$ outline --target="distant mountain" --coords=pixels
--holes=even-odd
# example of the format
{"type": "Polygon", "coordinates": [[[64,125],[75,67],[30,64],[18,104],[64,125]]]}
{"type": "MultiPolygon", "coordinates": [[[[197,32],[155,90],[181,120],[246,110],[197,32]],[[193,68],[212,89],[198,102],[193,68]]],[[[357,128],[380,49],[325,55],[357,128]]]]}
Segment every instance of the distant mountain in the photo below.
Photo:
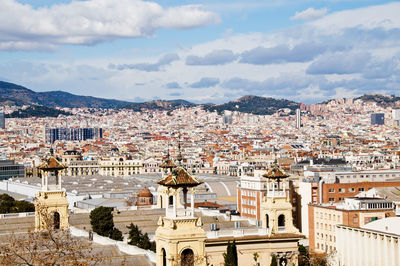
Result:
{"type": "Polygon", "coordinates": [[[204,106],[204,108],[210,111],[214,111],[215,109],[218,113],[222,113],[225,110],[256,114],[257,115],[269,115],[273,114],[279,110],[286,108],[292,110],[292,115],[296,109],[299,108],[300,104],[289,100],[283,99],[278,99],[256,96],[251,95],[247,95],[236,100],[223,104],[209,106],[211,105],[204,106]]]}
{"type": "MultiPolygon", "coordinates": [[[[0,81],[0,104],[19,105],[40,105],[53,108],[56,107],[67,107],[72,108],[76,107],[99,108],[124,108],[136,111],[149,110],[156,110],[171,111],[183,107],[193,107],[198,105],[182,99],[172,100],[157,100],[146,102],[138,103],[116,100],[99,98],[88,96],[81,96],[61,91],[35,92],[22,86],[11,83],[0,81]]],[[[225,110],[236,111],[261,115],[270,115],[281,109],[287,108],[293,111],[299,107],[299,103],[283,99],[277,99],[248,95],[234,101],[219,105],[211,104],[202,104],[204,110],[217,111],[221,113],[225,110]]],[[[58,110],[43,110],[41,111],[56,114],[58,110]]],[[[36,107],[29,112],[40,111],[37,107],[36,107]]]]}
{"type": "Polygon", "coordinates": [[[130,104],[130,102],[108,99],[99,98],[88,96],[81,96],[61,91],[35,92],[22,86],[11,83],[0,81],[0,103],[7,104],[24,105],[37,104],[50,107],[67,107],[72,108],[77,107],[100,108],[118,108],[130,104]]]}
{"type": "Polygon", "coordinates": [[[54,108],[43,106],[38,105],[35,105],[31,106],[27,107],[29,108],[17,110],[11,113],[6,115],[7,118],[19,118],[38,117],[57,117],[60,115],[72,115],[72,113],[67,112],[54,108]]]}
{"type": "Polygon", "coordinates": [[[170,111],[183,107],[193,107],[197,105],[195,104],[187,101],[185,100],[180,99],[176,100],[156,100],[148,102],[138,103],[132,103],[124,107],[124,108],[133,110],[134,111],[141,111],[145,109],[148,110],[155,110],[170,111]]]}
{"type": "Polygon", "coordinates": [[[378,105],[384,107],[400,108],[400,97],[393,95],[389,95],[371,94],[369,95],[364,95],[354,99],[357,100],[361,100],[365,102],[376,102],[377,104],[378,105]]]}

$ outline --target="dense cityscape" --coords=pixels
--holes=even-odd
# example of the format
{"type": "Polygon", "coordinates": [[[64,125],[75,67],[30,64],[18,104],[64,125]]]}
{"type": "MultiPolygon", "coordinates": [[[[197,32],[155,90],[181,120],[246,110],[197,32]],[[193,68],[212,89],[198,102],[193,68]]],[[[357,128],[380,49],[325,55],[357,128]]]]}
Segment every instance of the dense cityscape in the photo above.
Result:
{"type": "Polygon", "coordinates": [[[333,1],[245,0],[184,1],[142,0],[1,0],[0,6],[0,265],[122,265],[145,266],[382,266],[400,266],[400,22],[400,2],[384,0],[333,1]]]}
{"type": "MultiPolygon", "coordinates": [[[[177,212],[184,207],[182,187],[177,189],[178,195],[169,187],[160,185],[159,180],[172,175],[180,176],[179,168],[189,177],[200,180],[193,197],[185,201],[194,211],[188,217],[201,217],[201,227],[206,236],[205,250],[208,260],[218,265],[223,262],[224,248],[230,240],[234,240],[238,251],[242,251],[238,262],[252,261],[253,253],[258,254],[261,265],[272,255],[284,263],[298,263],[300,256],[297,245],[305,247],[313,264],[352,264],[353,257],[348,252],[348,241],[363,241],[364,236],[379,235],[384,243],[367,242],[377,252],[378,245],[386,245],[387,252],[393,252],[390,260],[396,265],[397,247],[390,243],[399,237],[397,211],[399,202],[400,170],[399,132],[400,110],[371,101],[339,99],[320,104],[302,105],[293,115],[285,108],[272,115],[263,115],[226,111],[220,114],[205,110],[201,107],[181,108],[172,111],[146,110],[139,112],[123,109],[63,108],[74,115],[54,117],[4,118],[18,106],[4,106],[1,116],[1,148],[2,160],[0,189],[11,196],[34,203],[42,191],[51,191],[43,178],[48,175],[42,167],[44,161],[52,158],[62,166],[56,173],[62,178],[60,189],[66,192],[68,225],[83,234],[91,232],[90,212],[99,207],[113,207],[115,227],[122,232],[123,239],[128,242],[130,222],[137,225],[141,231],[146,233],[150,241],[157,241],[157,219],[164,214],[159,211],[172,203],[177,212]],[[291,234],[290,247],[281,251],[279,245],[272,250],[251,246],[256,252],[247,251],[250,239],[263,236],[286,239],[286,234],[291,234]],[[285,209],[286,220],[272,219],[267,222],[270,208],[268,198],[272,198],[280,211],[285,209]],[[282,175],[282,184],[275,183],[276,179],[267,177],[275,170],[282,175]],[[283,223],[274,229],[273,222],[283,223]],[[216,240],[220,249],[213,249],[216,240]],[[168,199],[175,194],[178,200],[168,199]]],[[[28,218],[14,220],[17,214],[3,214],[3,234],[10,233],[10,228],[4,226],[12,223],[16,228],[35,229],[34,219],[27,212],[28,218]]],[[[141,260],[155,263],[159,257],[146,251],[129,250],[131,264],[141,260]]],[[[370,250],[371,259],[378,261],[378,254],[370,250]]],[[[120,247],[118,253],[128,252],[120,247]]],[[[100,244],[103,240],[99,239],[93,243],[100,244]]]]}

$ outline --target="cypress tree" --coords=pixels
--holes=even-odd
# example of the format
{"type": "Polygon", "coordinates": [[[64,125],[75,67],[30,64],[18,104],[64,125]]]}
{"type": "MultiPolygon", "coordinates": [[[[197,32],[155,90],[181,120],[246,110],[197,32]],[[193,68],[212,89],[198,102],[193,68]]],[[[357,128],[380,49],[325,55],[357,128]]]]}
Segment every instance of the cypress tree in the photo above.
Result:
{"type": "Polygon", "coordinates": [[[231,245],[232,253],[233,261],[233,265],[236,266],[238,265],[238,260],[237,249],[236,244],[234,239],[232,246],[231,245]]]}
{"type": "Polygon", "coordinates": [[[234,240],[232,244],[229,240],[228,243],[227,248],[227,252],[223,254],[224,258],[224,262],[225,266],[236,266],[238,265],[237,250],[235,241],[234,240]]]}
{"type": "Polygon", "coordinates": [[[126,228],[130,229],[129,234],[128,240],[129,240],[128,244],[137,246],[140,242],[141,234],[140,229],[139,231],[138,226],[132,223],[126,228]]]}
{"type": "Polygon", "coordinates": [[[104,236],[109,237],[114,227],[112,209],[113,208],[100,206],[91,211],[90,216],[90,221],[93,231],[102,236],[104,236]]]}
{"type": "Polygon", "coordinates": [[[278,266],[277,259],[275,255],[272,255],[271,263],[270,266],[278,266]]]}

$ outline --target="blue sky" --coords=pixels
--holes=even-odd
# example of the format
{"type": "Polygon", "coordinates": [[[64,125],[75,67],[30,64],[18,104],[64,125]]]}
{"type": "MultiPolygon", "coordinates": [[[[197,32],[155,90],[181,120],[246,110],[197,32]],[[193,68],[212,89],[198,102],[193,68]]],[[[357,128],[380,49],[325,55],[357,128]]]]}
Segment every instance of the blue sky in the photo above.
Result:
{"type": "Polygon", "coordinates": [[[313,103],[332,98],[357,96],[368,93],[400,94],[400,2],[381,1],[314,0],[224,1],[189,1],[91,0],[84,1],[28,0],[1,0],[0,7],[0,79],[25,86],[36,91],[62,90],[77,94],[134,101],[181,98],[196,102],[225,102],[249,94],[289,99],[309,103],[313,103]]]}

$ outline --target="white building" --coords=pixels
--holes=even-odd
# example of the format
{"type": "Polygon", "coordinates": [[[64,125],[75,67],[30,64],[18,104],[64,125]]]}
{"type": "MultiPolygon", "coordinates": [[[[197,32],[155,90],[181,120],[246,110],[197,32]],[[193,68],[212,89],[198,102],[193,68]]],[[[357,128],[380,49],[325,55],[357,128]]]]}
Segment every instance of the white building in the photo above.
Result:
{"type": "Polygon", "coordinates": [[[391,266],[400,265],[400,217],[393,217],[382,219],[369,223],[361,228],[349,227],[350,226],[337,225],[336,230],[336,243],[337,255],[333,263],[336,265],[357,265],[370,266],[380,265],[391,266]]]}

